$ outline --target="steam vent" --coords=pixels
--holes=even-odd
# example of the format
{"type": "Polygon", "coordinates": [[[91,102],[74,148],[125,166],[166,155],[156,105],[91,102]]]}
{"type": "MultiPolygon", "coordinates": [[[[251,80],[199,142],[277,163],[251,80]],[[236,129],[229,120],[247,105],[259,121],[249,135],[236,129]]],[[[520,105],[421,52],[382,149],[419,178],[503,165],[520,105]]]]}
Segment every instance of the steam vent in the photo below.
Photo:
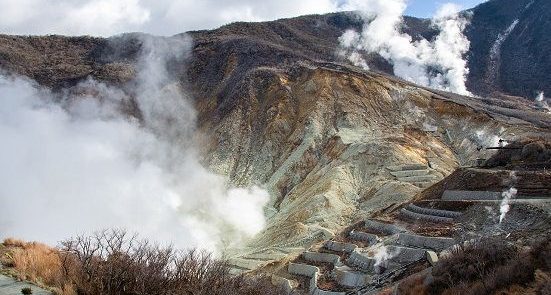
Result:
{"type": "Polygon", "coordinates": [[[513,0],[461,1],[442,5],[434,1],[372,0],[221,1],[205,0],[191,6],[187,1],[115,0],[38,0],[28,1],[0,0],[0,207],[0,295],[36,294],[45,295],[314,295],[551,294],[551,33],[551,0],[513,0]]]}

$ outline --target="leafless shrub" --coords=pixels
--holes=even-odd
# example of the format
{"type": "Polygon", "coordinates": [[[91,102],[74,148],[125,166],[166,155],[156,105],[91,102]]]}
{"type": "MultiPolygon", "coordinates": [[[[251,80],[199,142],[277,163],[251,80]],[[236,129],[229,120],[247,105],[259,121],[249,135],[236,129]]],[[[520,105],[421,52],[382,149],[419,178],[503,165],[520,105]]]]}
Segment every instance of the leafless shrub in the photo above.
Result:
{"type": "Polygon", "coordinates": [[[496,238],[488,238],[477,242],[455,248],[450,256],[442,260],[433,268],[432,275],[434,279],[428,286],[428,294],[491,294],[514,285],[525,285],[534,281],[538,270],[549,271],[548,257],[551,253],[550,241],[547,239],[534,243],[526,250],[496,238]]]}
{"type": "Polygon", "coordinates": [[[282,292],[271,285],[269,279],[262,277],[255,277],[231,276],[227,263],[212,258],[209,253],[193,250],[184,252],[176,251],[171,247],[162,247],[140,239],[121,230],[106,230],[87,237],[82,236],[63,242],[60,254],[64,273],[74,283],[78,294],[87,295],[133,295],[218,294],[222,295],[229,294],[281,294],[282,292]]]}

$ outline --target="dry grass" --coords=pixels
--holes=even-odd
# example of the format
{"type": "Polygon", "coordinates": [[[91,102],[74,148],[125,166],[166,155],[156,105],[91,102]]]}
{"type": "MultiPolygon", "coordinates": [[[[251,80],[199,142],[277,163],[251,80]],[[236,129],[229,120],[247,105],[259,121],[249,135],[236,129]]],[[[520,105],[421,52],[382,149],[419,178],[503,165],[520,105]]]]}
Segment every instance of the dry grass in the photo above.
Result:
{"type": "Polygon", "coordinates": [[[8,238],[3,241],[3,245],[6,247],[23,247],[28,243],[18,239],[10,238],[8,238]]]}
{"type": "Polygon", "coordinates": [[[61,275],[61,264],[58,253],[57,251],[45,245],[37,243],[29,243],[24,246],[15,248],[12,251],[14,268],[25,277],[22,278],[33,281],[41,281],[48,285],[55,285],[60,281],[61,275]]]}
{"type": "Polygon", "coordinates": [[[9,238],[4,240],[3,244],[5,248],[2,255],[2,264],[11,268],[12,272],[18,279],[30,281],[45,287],[51,287],[56,294],[65,295],[77,294],[73,290],[72,285],[67,283],[62,270],[62,265],[58,250],[43,244],[35,242],[26,242],[17,239],[9,238]]]}

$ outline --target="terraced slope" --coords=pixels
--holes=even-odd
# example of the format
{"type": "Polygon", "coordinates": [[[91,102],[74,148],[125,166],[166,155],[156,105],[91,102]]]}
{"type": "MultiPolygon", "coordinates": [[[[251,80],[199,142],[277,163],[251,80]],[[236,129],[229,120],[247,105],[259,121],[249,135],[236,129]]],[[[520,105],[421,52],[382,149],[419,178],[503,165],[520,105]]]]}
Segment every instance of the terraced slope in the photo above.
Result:
{"type": "MultiPolygon", "coordinates": [[[[345,28],[359,25],[357,19],[345,13],[251,24],[236,23],[216,30],[189,33],[194,42],[188,60],[170,62],[170,71],[194,99],[198,115],[198,131],[202,136],[204,162],[213,170],[228,176],[235,185],[260,184],[271,192],[271,201],[266,211],[268,226],[261,235],[235,252],[232,258],[237,271],[246,271],[278,259],[284,255],[299,252],[318,242],[330,239],[353,221],[385,208],[392,208],[410,200],[425,188],[438,182],[461,166],[470,165],[478,158],[488,158],[491,152],[480,148],[497,144],[497,139],[518,140],[531,137],[547,138],[551,136],[551,117],[527,101],[515,97],[495,98],[472,98],[426,89],[386,75],[389,66],[374,55],[370,60],[380,72],[366,72],[339,61],[335,56],[336,39],[345,28]]],[[[107,39],[89,38],[0,36],[0,66],[6,71],[28,76],[43,85],[62,91],[89,77],[117,85],[132,95],[135,60],[144,35],[130,34],[107,39]]],[[[424,20],[408,19],[409,31],[430,37],[431,31],[424,20]]],[[[141,117],[130,110],[128,115],[141,117]]]]}

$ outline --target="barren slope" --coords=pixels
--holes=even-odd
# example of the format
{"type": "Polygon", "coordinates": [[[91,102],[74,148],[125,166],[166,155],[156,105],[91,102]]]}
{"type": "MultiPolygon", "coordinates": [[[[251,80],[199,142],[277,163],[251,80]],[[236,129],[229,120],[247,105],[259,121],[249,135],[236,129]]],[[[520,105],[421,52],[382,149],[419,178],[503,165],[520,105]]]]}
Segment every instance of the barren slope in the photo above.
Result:
{"type": "MultiPolygon", "coordinates": [[[[236,263],[243,269],[253,268],[257,265],[329,237],[358,218],[380,209],[410,200],[423,189],[437,182],[462,165],[470,165],[476,158],[488,156],[476,149],[481,146],[494,146],[499,138],[515,140],[531,137],[550,138],[551,119],[549,114],[536,110],[532,104],[519,98],[485,99],[464,97],[425,89],[377,72],[367,73],[339,62],[335,59],[336,37],[355,20],[344,14],[334,14],[255,24],[233,24],[214,31],[193,32],[194,46],[190,58],[184,62],[172,62],[170,69],[193,94],[199,114],[199,131],[203,134],[205,162],[211,169],[228,176],[237,185],[262,184],[271,191],[271,204],[266,210],[269,221],[268,229],[238,252],[248,261],[236,263]]],[[[28,76],[49,87],[60,90],[70,87],[89,76],[128,88],[132,88],[133,64],[140,49],[139,35],[133,34],[111,38],[23,37],[0,36],[0,66],[5,70],[28,76]]],[[[374,56],[371,61],[380,65],[375,69],[388,70],[388,65],[374,56]]],[[[422,21],[412,19],[412,28],[423,27],[422,21]]]]}

